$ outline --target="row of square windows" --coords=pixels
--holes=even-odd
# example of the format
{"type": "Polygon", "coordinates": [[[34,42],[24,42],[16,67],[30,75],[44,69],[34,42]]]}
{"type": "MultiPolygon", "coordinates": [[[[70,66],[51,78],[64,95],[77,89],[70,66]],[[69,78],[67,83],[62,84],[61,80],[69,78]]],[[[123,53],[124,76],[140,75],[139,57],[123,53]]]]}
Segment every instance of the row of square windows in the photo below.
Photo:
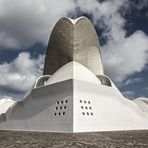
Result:
{"type": "Polygon", "coordinates": [[[89,117],[89,115],[93,116],[93,113],[91,112],[92,113],[86,112],[87,113],[83,112],[82,111],[82,115],[88,115],[89,117]]]}
{"type": "Polygon", "coordinates": [[[59,104],[68,103],[68,100],[64,100],[60,101],[57,101],[56,104],[59,104]]]}
{"type": "Polygon", "coordinates": [[[85,101],[80,100],[80,103],[85,103],[86,105],[86,103],[90,104],[92,102],[88,101],[84,100],[85,101]]]}
{"type": "Polygon", "coordinates": [[[92,107],[90,105],[89,107],[85,106],[86,107],[82,106],[81,105],[81,109],[87,109],[85,110],[89,109],[92,110],[92,107]]]}
{"type": "Polygon", "coordinates": [[[54,113],[55,116],[58,116],[65,115],[65,112],[60,112],[58,113],[54,113]]]}
{"type": "Polygon", "coordinates": [[[56,107],[55,110],[60,110],[68,108],[65,106],[59,106],[61,107],[56,107]]]}
{"type": "MultiPolygon", "coordinates": [[[[54,113],[55,116],[58,116],[65,115],[65,112],[60,112],[58,113],[54,113]]],[[[91,113],[87,112],[88,113],[82,112],[82,115],[88,115],[89,117],[89,115],[93,116],[93,115],[92,111],[91,113]]]]}
{"type": "MultiPolygon", "coordinates": [[[[69,103],[68,102],[68,100],[64,100],[66,101],[63,100],[61,101],[57,101],[56,105],[57,104],[69,103]]],[[[91,102],[89,101],[83,100],[85,101],[80,100],[80,103],[83,103],[83,101],[86,105],[86,103],[91,104],[91,102]]]]}
{"type": "MultiPolygon", "coordinates": [[[[68,108],[65,106],[59,106],[61,107],[56,107],[55,110],[60,110],[68,108]]],[[[89,109],[92,110],[92,107],[90,105],[89,107],[85,106],[86,107],[82,106],[81,105],[81,109],[87,109],[85,110],[89,109]]]]}

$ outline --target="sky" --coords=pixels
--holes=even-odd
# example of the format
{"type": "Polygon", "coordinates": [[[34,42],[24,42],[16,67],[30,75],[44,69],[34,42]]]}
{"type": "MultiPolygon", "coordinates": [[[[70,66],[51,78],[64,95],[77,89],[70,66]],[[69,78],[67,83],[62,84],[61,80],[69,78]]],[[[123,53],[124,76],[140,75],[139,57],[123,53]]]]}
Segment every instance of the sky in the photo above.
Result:
{"type": "Polygon", "coordinates": [[[100,43],[103,63],[105,74],[109,76],[114,83],[127,98],[132,99],[142,96],[143,97],[148,97],[148,0],[26,0],[22,1],[18,0],[0,0],[0,79],[0,98],[9,97],[16,99],[22,99],[23,97],[32,87],[37,78],[42,75],[45,55],[48,42],[52,29],[57,21],[62,17],[67,16],[67,17],[76,18],[83,15],[89,18],[94,25],[98,35],[100,43]]]}

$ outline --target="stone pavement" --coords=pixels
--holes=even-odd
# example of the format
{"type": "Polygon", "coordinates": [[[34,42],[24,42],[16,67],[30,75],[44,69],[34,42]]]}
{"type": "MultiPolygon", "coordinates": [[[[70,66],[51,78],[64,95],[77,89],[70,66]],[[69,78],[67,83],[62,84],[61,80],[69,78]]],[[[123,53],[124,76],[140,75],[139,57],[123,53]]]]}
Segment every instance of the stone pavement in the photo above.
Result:
{"type": "Polygon", "coordinates": [[[32,132],[12,131],[0,131],[0,148],[70,148],[68,147],[75,148],[148,148],[148,130],[146,131],[128,131],[108,132],[102,132],[82,133],[76,133],[72,134],[66,133],[52,133],[36,132],[32,132]]]}

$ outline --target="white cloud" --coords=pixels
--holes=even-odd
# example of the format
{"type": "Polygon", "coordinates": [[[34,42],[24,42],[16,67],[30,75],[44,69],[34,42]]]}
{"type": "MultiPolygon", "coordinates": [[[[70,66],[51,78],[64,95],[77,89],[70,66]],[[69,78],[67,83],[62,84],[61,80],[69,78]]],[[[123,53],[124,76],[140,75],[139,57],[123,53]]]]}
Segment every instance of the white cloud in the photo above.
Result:
{"type": "Polygon", "coordinates": [[[115,26],[114,28],[117,28],[117,25],[121,25],[124,20],[120,17],[119,17],[117,12],[120,7],[128,0],[121,0],[115,1],[117,0],[108,1],[101,3],[96,0],[87,0],[83,1],[77,0],[61,0],[63,1],[57,0],[27,0],[23,1],[17,0],[13,0],[13,6],[11,0],[1,0],[0,3],[0,46],[6,48],[17,48],[22,49],[23,47],[27,47],[37,42],[44,42],[46,45],[50,34],[50,32],[53,26],[57,21],[60,17],[67,16],[69,12],[73,11],[76,7],[80,7],[80,9],[84,12],[93,14],[94,22],[97,23],[99,19],[100,20],[98,25],[103,25],[102,20],[110,29],[110,25],[115,26]],[[113,22],[109,20],[114,20],[114,22],[113,22]]]}
{"type": "Polygon", "coordinates": [[[56,22],[59,18],[65,16],[70,10],[74,8],[74,6],[73,1],[69,0],[61,0],[63,1],[57,0],[27,0],[23,1],[17,0],[1,0],[0,3],[0,46],[4,47],[5,48],[20,48],[27,47],[37,42],[42,42],[46,44],[49,38],[50,33],[51,29],[56,22]]]}
{"type": "Polygon", "coordinates": [[[103,55],[105,68],[106,72],[116,81],[121,82],[127,78],[127,76],[129,76],[137,72],[141,72],[144,68],[148,61],[148,54],[147,56],[148,50],[148,37],[141,31],[137,31],[129,37],[124,37],[118,41],[112,40],[109,41],[108,44],[103,47],[104,53],[103,55]]]}
{"type": "Polygon", "coordinates": [[[135,83],[142,82],[143,80],[143,78],[129,78],[131,79],[127,79],[123,84],[123,85],[127,85],[135,83]]]}
{"type": "Polygon", "coordinates": [[[18,56],[13,62],[9,63],[5,63],[1,65],[0,66],[0,78],[1,76],[0,83],[0,90],[4,91],[2,92],[17,93],[23,93],[27,91],[31,88],[35,81],[38,76],[42,74],[42,70],[44,61],[44,57],[45,56],[41,55],[36,59],[31,59],[30,54],[26,52],[23,52],[18,55],[18,56]]]}

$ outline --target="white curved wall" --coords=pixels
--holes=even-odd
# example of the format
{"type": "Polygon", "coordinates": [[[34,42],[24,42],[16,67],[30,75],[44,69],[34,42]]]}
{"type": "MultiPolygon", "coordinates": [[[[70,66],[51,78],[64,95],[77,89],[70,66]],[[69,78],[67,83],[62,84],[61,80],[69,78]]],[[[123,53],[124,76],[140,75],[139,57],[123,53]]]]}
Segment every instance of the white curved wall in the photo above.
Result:
{"type": "Polygon", "coordinates": [[[79,63],[74,61],[70,62],[62,67],[58,70],[51,76],[47,82],[47,85],[59,82],[70,79],[80,80],[89,82],[101,85],[101,81],[88,69],[79,63]]]}
{"type": "Polygon", "coordinates": [[[2,98],[4,99],[0,99],[0,115],[4,113],[6,113],[6,111],[14,105],[16,101],[13,100],[9,98],[2,98]]]}

